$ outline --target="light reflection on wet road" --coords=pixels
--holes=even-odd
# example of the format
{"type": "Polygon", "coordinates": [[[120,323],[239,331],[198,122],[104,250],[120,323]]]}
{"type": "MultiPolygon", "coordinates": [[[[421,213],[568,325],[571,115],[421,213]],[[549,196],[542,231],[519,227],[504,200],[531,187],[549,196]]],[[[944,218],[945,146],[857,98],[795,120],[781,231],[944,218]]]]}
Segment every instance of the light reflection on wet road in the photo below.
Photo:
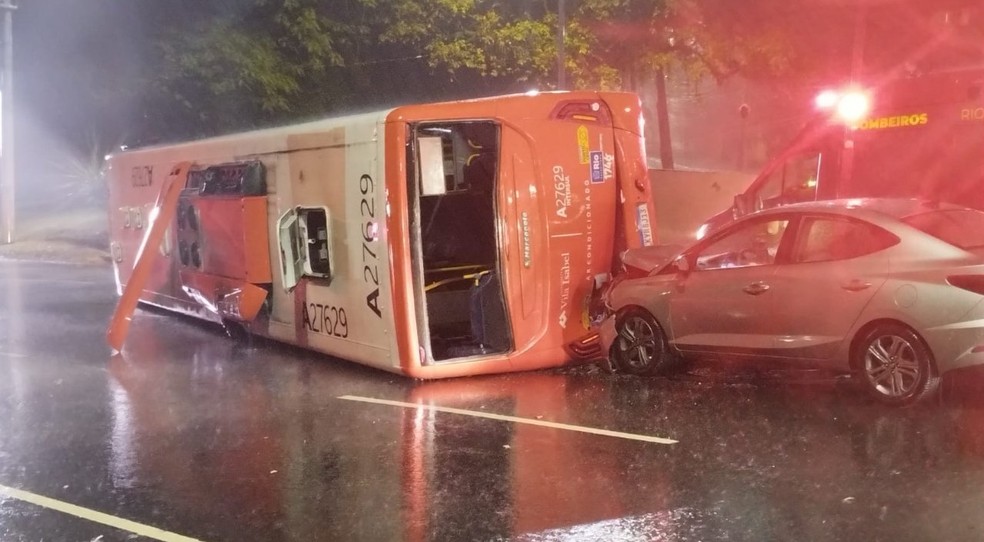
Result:
{"type": "MultiPolygon", "coordinates": [[[[821,374],[701,368],[671,379],[611,376],[589,368],[419,383],[271,343],[236,345],[216,330],[151,311],[138,311],[124,355],[111,357],[102,336],[115,299],[109,269],[0,263],[0,483],[200,540],[401,540],[411,542],[454,540],[943,540],[984,538],[984,402],[969,400],[979,387],[932,409],[895,411],[867,402],[854,387],[821,374]],[[339,400],[344,395],[452,408],[674,439],[678,444],[657,444],[450,413],[339,400]]],[[[0,540],[128,540],[129,533],[0,496],[0,540]]]]}

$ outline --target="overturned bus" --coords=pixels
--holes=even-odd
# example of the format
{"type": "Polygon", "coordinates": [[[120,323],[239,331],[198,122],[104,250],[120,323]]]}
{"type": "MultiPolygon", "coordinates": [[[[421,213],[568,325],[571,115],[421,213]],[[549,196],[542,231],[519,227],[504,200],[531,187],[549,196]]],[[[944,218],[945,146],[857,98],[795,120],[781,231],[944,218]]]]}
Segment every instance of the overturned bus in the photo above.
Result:
{"type": "Polygon", "coordinates": [[[645,160],[641,107],[637,96],[627,93],[560,91],[411,106],[190,142],[122,152],[109,158],[111,248],[120,302],[107,333],[111,346],[121,350],[134,308],[142,302],[374,367],[421,379],[544,368],[603,356],[588,321],[588,305],[596,279],[611,272],[621,250],[655,244],[653,207],[645,160]]]}

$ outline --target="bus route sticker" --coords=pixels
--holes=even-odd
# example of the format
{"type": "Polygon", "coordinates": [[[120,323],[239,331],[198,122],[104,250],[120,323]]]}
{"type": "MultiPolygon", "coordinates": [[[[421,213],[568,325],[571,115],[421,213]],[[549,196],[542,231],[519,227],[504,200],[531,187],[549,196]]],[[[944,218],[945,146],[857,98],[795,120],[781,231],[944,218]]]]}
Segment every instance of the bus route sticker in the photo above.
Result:
{"type": "Polygon", "coordinates": [[[648,207],[646,203],[640,203],[637,207],[637,225],[642,246],[652,246],[654,242],[651,226],[651,222],[648,207]]]}
{"type": "Polygon", "coordinates": [[[580,164],[588,165],[590,158],[590,148],[588,128],[582,124],[577,130],[577,140],[579,152],[579,156],[580,164]]]}
{"type": "Polygon", "coordinates": [[[595,184],[604,182],[605,178],[605,157],[603,151],[590,151],[590,168],[591,182],[595,184]]]}

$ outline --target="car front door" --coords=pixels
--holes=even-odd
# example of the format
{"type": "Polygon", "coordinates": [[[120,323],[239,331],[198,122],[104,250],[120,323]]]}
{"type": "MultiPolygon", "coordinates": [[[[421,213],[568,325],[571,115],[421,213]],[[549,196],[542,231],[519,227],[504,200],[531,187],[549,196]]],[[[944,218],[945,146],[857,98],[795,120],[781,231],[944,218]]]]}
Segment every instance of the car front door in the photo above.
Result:
{"type": "Polygon", "coordinates": [[[774,346],[775,323],[771,315],[774,296],[771,290],[776,261],[789,219],[772,215],[738,223],[707,240],[687,255],[692,270],[680,276],[669,302],[670,325],[674,344],[680,349],[698,352],[719,352],[757,354],[765,353],[774,346]]]}
{"type": "Polygon", "coordinates": [[[776,267],[776,272],[771,278],[775,302],[775,323],[777,330],[777,348],[784,357],[811,359],[828,359],[834,356],[863,309],[886,280],[889,267],[886,249],[899,241],[894,235],[870,223],[842,216],[818,215],[803,217],[791,237],[791,248],[787,262],[776,267]]]}

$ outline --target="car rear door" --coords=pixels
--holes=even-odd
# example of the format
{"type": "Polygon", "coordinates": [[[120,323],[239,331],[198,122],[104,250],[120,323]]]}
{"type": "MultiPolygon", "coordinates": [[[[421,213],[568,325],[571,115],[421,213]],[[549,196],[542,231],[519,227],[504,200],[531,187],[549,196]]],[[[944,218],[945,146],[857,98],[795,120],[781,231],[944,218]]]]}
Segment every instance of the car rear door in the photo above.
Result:
{"type": "Polygon", "coordinates": [[[776,347],[781,356],[809,359],[827,359],[834,356],[864,308],[887,279],[889,262],[886,249],[899,241],[896,236],[868,222],[842,216],[817,214],[802,217],[791,238],[792,244],[788,259],[776,266],[776,271],[771,280],[775,303],[776,347]]]}

